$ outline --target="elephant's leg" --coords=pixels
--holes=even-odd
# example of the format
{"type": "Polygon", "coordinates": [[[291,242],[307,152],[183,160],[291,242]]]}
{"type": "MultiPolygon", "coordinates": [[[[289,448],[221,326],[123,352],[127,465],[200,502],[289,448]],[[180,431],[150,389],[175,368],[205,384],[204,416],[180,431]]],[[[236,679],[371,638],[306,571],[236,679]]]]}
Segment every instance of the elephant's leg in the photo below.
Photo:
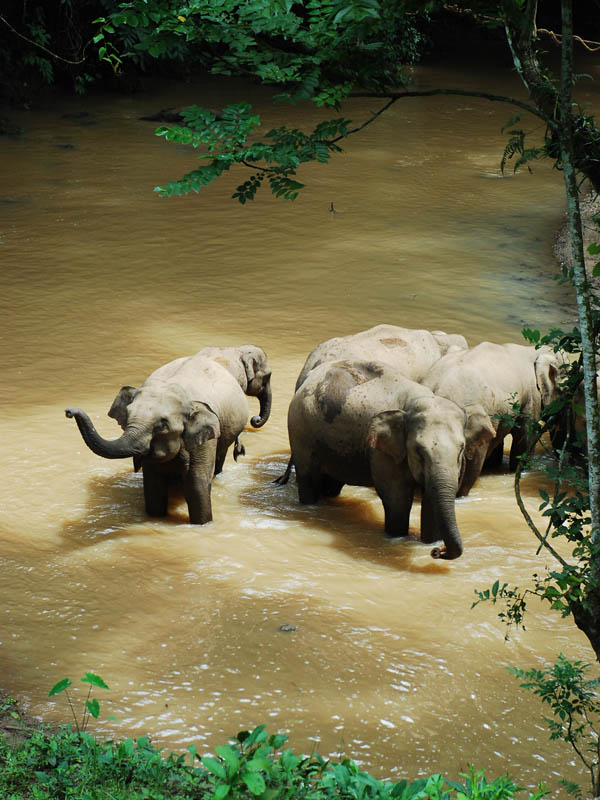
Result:
{"type": "Polygon", "coordinates": [[[489,453],[484,462],[486,467],[494,468],[498,468],[502,466],[503,456],[504,454],[503,443],[500,443],[496,448],[489,453]]]}
{"type": "Polygon", "coordinates": [[[431,543],[437,541],[441,538],[438,527],[435,514],[435,510],[429,499],[423,494],[421,502],[421,514],[420,519],[421,537],[421,541],[425,543],[431,543]]]}
{"type": "Polygon", "coordinates": [[[344,483],[333,478],[326,474],[322,474],[320,482],[320,493],[325,497],[333,498],[339,495],[344,485],[344,483]]]}
{"type": "Polygon", "coordinates": [[[162,517],[166,516],[168,508],[168,475],[163,471],[159,471],[150,463],[143,464],[143,482],[145,505],[146,511],[149,516],[162,517]]]}
{"type": "Polygon", "coordinates": [[[321,473],[320,464],[317,458],[313,456],[307,459],[293,455],[296,472],[296,479],[300,503],[312,505],[318,503],[320,497],[321,477],[321,473]]]}
{"type": "Polygon", "coordinates": [[[531,447],[532,437],[527,420],[519,418],[514,426],[512,430],[512,441],[509,458],[509,469],[514,472],[518,465],[518,461],[521,456],[528,455],[531,447]]]}
{"type": "Polygon", "coordinates": [[[399,466],[386,454],[378,450],[371,455],[371,472],[374,486],[384,506],[385,520],[385,532],[388,537],[392,538],[408,536],[410,515],[414,496],[415,482],[405,465],[399,466]]]}
{"type": "Polygon", "coordinates": [[[217,443],[216,448],[215,465],[214,474],[217,475],[221,473],[223,468],[224,463],[230,443],[222,437],[220,437],[217,443]]]}
{"type": "Polygon", "coordinates": [[[189,465],[184,475],[183,482],[183,488],[188,507],[190,524],[196,524],[201,525],[212,521],[211,490],[211,482],[215,471],[217,444],[214,439],[206,442],[190,453],[189,465]]]}
{"type": "Polygon", "coordinates": [[[414,490],[412,486],[404,485],[390,496],[384,491],[377,490],[383,504],[385,517],[384,529],[387,537],[392,538],[403,537],[408,536],[409,530],[410,512],[412,505],[414,494],[414,490]]]}

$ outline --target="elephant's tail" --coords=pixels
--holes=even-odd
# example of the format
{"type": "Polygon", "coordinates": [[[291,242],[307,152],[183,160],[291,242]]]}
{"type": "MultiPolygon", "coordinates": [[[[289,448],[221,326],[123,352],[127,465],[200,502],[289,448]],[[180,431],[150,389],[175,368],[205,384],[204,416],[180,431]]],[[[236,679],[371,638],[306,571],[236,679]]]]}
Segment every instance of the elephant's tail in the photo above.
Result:
{"type": "Polygon", "coordinates": [[[246,453],[244,445],[240,441],[238,436],[234,441],[233,456],[236,462],[239,456],[244,456],[246,453]]]}
{"type": "Polygon", "coordinates": [[[284,485],[288,482],[291,475],[292,470],[293,466],[293,458],[290,456],[285,472],[281,475],[276,478],[273,482],[279,485],[284,485]]]}

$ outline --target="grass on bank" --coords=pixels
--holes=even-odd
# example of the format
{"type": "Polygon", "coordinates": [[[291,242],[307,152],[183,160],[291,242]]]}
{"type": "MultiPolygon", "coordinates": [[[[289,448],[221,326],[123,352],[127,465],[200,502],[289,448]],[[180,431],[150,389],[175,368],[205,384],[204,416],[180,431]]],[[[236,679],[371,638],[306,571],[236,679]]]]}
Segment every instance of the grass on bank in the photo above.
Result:
{"type": "Polygon", "coordinates": [[[543,786],[534,795],[519,787],[506,775],[488,783],[483,773],[472,768],[457,783],[436,775],[414,781],[380,781],[360,770],[352,760],[331,761],[316,754],[302,756],[283,746],[288,738],[281,734],[269,735],[263,724],[250,732],[241,732],[227,744],[215,747],[215,756],[200,757],[192,745],[184,755],[165,754],[146,737],[116,741],[101,741],[84,731],[77,732],[69,724],[52,730],[43,726],[30,732],[20,741],[10,742],[5,733],[0,735],[0,797],[4,800],[197,800],[331,800],[481,800],[503,800],[518,796],[526,800],[540,800],[546,795],[543,786]]]}

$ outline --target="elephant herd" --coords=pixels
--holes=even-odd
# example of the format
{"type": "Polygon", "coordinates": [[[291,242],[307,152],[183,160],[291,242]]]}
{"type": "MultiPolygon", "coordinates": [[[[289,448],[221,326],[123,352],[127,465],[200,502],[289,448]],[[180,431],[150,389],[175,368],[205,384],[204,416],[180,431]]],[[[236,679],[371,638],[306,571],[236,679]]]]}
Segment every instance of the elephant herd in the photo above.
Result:
{"type": "MultiPolygon", "coordinates": [[[[455,517],[455,497],[467,495],[485,465],[502,460],[504,437],[511,431],[510,468],[531,446],[527,423],[558,395],[563,359],[549,348],[483,342],[469,349],[464,336],[382,324],[356,334],[324,341],[310,353],[299,375],[287,415],[291,455],[287,470],[276,482],[285,484],[294,466],[300,504],[316,504],[321,497],[337,497],[345,484],[374,487],[384,506],[386,535],[393,537],[407,536],[415,489],[421,494],[421,540],[426,543],[444,541],[430,552],[433,558],[456,559],[463,548],[455,517]],[[517,404],[520,411],[511,429],[504,420],[517,404]]],[[[108,412],[124,431],[115,441],[101,438],[85,411],[69,407],[65,416],[75,419],[85,442],[92,451],[106,458],[133,457],[135,470],[142,469],[146,512],[153,517],[167,514],[169,485],[176,480],[182,484],[192,525],[211,521],[211,482],[220,471],[232,443],[234,459],[245,452],[238,439],[250,416],[246,396],[258,397],[261,411],[249,421],[255,429],[265,424],[271,411],[271,372],[266,354],[260,347],[245,345],[238,347],[206,347],[194,355],[177,359],[155,370],[139,388],[123,386],[108,412]]]]}

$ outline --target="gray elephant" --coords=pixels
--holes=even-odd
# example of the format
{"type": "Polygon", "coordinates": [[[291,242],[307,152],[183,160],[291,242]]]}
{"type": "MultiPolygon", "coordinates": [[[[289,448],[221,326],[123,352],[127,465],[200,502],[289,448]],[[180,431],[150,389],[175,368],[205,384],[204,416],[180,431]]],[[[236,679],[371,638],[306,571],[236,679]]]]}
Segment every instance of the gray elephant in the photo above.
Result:
{"type": "Polygon", "coordinates": [[[463,548],[455,517],[455,499],[465,466],[480,441],[489,441],[493,433],[486,415],[469,418],[470,429],[466,428],[466,414],[454,402],[436,396],[428,389],[410,380],[388,364],[372,361],[338,361],[320,365],[312,370],[292,399],[288,414],[288,428],[292,456],[296,469],[299,499],[302,504],[315,504],[322,497],[336,497],[345,484],[375,487],[384,507],[386,534],[394,537],[407,535],[414,492],[418,486],[421,491],[421,540],[428,543],[443,539],[444,546],[431,551],[434,558],[454,559],[460,556],[463,548]]]}
{"type": "Polygon", "coordinates": [[[223,366],[231,373],[247,396],[257,397],[260,404],[259,415],[251,418],[251,425],[256,428],[262,427],[269,418],[272,402],[271,381],[271,369],[266,354],[260,347],[253,345],[244,345],[236,347],[205,347],[195,355],[210,358],[223,366]]]}
{"type": "MultiPolygon", "coordinates": [[[[311,371],[321,364],[345,359],[356,360],[374,360],[391,366],[410,379],[418,382],[425,376],[433,364],[449,351],[464,350],[468,347],[466,339],[461,334],[447,334],[442,331],[431,331],[420,329],[410,329],[388,324],[381,324],[351,335],[329,339],[315,347],[306,360],[296,382],[295,391],[300,388],[311,371]]],[[[275,480],[278,484],[285,484],[289,479],[294,459],[290,459],[285,473],[275,480]]]]}
{"type": "Polygon", "coordinates": [[[419,382],[427,373],[433,364],[450,350],[466,350],[468,346],[466,339],[461,334],[447,334],[442,331],[432,331],[417,329],[410,329],[388,324],[381,324],[349,336],[332,338],[316,346],[307,358],[296,382],[295,391],[299,389],[312,369],[322,363],[348,359],[353,360],[373,360],[393,366],[411,380],[419,382]]]}
{"type": "Polygon", "coordinates": [[[201,353],[177,359],[161,367],[151,374],[139,389],[125,385],[117,395],[108,413],[124,429],[121,437],[115,440],[104,440],[97,432],[87,414],[78,408],[66,409],[66,416],[75,419],[84,440],[92,451],[105,458],[124,458],[133,456],[136,470],[142,468],[146,512],[152,516],[163,516],[167,514],[169,484],[180,478],[188,507],[190,524],[203,524],[212,520],[211,487],[213,476],[221,471],[229,447],[235,443],[234,458],[240,452],[238,437],[245,426],[249,415],[247,399],[240,385],[227,368],[201,353]]]}
{"type": "Polygon", "coordinates": [[[542,409],[558,396],[563,358],[548,347],[539,348],[509,343],[501,345],[484,342],[465,351],[448,353],[434,364],[421,383],[436,394],[454,401],[469,415],[474,407],[479,411],[484,409],[494,430],[494,436],[489,442],[480,444],[468,466],[460,486],[459,494],[464,496],[469,492],[479,475],[484,464],[500,462],[503,454],[503,441],[508,433],[512,433],[509,467],[514,471],[519,457],[530,450],[531,441],[527,418],[538,419],[542,409]],[[512,415],[515,401],[519,404],[520,411],[513,429],[500,419],[506,415],[512,415]]]}

